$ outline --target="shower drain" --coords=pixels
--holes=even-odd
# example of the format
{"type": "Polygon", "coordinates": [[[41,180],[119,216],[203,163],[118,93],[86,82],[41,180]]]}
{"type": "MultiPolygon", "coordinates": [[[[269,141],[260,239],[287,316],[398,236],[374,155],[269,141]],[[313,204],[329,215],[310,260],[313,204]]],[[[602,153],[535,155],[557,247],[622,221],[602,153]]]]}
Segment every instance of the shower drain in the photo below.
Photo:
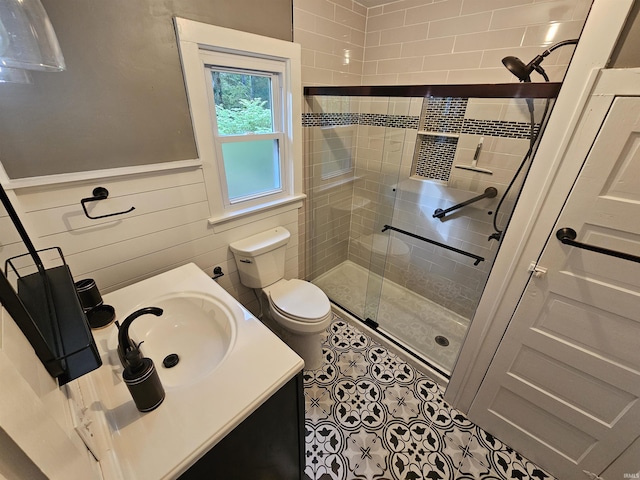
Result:
{"type": "Polygon", "coordinates": [[[449,345],[449,340],[445,337],[440,335],[435,337],[435,342],[439,345],[445,347],[449,345]]]}

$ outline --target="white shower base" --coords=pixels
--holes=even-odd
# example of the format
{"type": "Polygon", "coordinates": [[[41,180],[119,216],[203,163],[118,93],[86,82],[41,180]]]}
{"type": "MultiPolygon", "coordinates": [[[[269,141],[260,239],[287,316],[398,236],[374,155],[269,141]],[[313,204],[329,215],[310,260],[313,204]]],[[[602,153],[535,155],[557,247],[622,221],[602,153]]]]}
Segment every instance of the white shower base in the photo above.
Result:
{"type": "Polygon", "coordinates": [[[469,320],[409,290],[370,272],[366,269],[350,261],[345,261],[311,282],[323,290],[333,301],[364,320],[368,317],[377,320],[379,329],[422,357],[447,374],[451,372],[470,322],[469,320]],[[376,302],[369,298],[368,306],[365,303],[370,276],[373,283],[382,286],[377,315],[368,309],[375,308],[378,296],[376,291],[376,302]],[[441,346],[434,340],[438,336],[444,336],[449,342],[449,346],[441,346]]]}

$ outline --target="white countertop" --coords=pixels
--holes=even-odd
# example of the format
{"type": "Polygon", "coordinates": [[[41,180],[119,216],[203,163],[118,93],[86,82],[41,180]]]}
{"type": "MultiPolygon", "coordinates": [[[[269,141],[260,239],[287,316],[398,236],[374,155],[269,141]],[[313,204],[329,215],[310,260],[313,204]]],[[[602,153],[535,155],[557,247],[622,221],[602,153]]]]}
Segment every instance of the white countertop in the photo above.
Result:
{"type": "MultiPolygon", "coordinates": [[[[176,478],[254,411],[275,392],[302,370],[304,363],[290,348],[194,264],[189,264],[104,296],[104,303],[115,307],[117,318],[121,323],[126,316],[142,307],[153,306],[153,301],[169,292],[196,292],[214,296],[232,306],[239,318],[235,325],[235,338],[229,354],[216,368],[194,384],[181,386],[165,386],[166,398],[156,410],[146,413],[137,410],[128,390],[122,380],[122,368],[115,353],[108,350],[114,347],[115,325],[93,331],[104,365],[89,375],[99,400],[89,408],[102,408],[108,424],[111,446],[108,455],[116,460],[125,479],[155,479],[176,478]]],[[[154,359],[157,369],[163,368],[154,359]]]]}

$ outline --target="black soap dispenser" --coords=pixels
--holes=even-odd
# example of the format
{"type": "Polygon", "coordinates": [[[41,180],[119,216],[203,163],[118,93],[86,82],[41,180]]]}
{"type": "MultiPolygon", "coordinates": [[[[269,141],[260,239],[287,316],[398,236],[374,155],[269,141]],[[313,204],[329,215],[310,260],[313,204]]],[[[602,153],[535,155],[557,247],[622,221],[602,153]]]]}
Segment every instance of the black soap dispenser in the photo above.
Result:
{"type": "Polygon", "coordinates": [[[153,410],[161,404],[165,397],[165,392],[160,380],[153,361],[149,358],[143,356],[137,347],[126,352],[126,360],[128,365],[123,372],[123,379],[128,388],[139,411],[146,412],[153,410]]]}
{"type": "Polygon", "coordinates": [[[155,307],[147,307],[130,314],[119,327],[118,337],[119,341],[118,348],[119,357],[124,367],[123,379],[128,388],[139,411],[146,412],[153,410],[161,404],[165,397],[165,393],[153,361],[149,358],[143,356],[139,349],[139,344],[137,345],[129,338],[128,329],[133,320],[146,313],[159,316],[163,313],[162,309],[155,307]]]}

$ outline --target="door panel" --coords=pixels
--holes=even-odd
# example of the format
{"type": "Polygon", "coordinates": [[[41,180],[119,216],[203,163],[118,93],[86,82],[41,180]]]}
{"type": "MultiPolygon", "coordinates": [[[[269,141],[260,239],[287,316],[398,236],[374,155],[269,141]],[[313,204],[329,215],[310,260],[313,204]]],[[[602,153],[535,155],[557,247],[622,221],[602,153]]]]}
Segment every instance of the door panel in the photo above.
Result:
{"type": "Polygon", "coordinates": [[[583,478],[583,471],[602,472],[637,438],[640,421],[640,264],[563,244],[555,238],[555,231],[564,226],[577,231],[577,241],[640,256],[640,98],[620,98],[615,100],[539,261],[539,265],[548,269],[547,275],[530,280],[469,413],[472,420],[560,478],[583,478]]]}
{"type": "Polygon", "coordinates": [[[584,354],[570,358],[554,359],[553,354],[554,341],[548,340],[539,350],[526,346],[521,349],[517,356],[511,369],[512,376],[519,381],[530,383],[532,387],[541,390],[546,389],[547,393],[560,401],[564,401],[574,405],[578,413],[591,415],[601,422],[608,425],[614,422],[619,414],[634,398],[631,394],[606,382],[598,380],[598,366],[591,356],[584,354]],[[561,375],[548,378],[548,371],[558,371],[561,375]],[[574,360],[586,362],[576,365],[574,360]]]}
{"type": "MultiPolygon", "coordinates": [[[[640,323],[631,319],[618,315],[611,311],[617,309],[617,303],[610,297],[598,298],[602,301],[610,301],[611,308],[607,311],[591,307],[567,297],[550,294],[545,310],[533,328],[561,341],[570,341],[578,347],[590,352],[598,358],[606,359],[608,362],[630,368],[633,373],[633,366],[640,365],[640,349],[637,342],[640,337],[640,323]]],[[[580,293],[573,285],[567,285],[564,290],[574,290],[570,293],[580,293]]]]}

